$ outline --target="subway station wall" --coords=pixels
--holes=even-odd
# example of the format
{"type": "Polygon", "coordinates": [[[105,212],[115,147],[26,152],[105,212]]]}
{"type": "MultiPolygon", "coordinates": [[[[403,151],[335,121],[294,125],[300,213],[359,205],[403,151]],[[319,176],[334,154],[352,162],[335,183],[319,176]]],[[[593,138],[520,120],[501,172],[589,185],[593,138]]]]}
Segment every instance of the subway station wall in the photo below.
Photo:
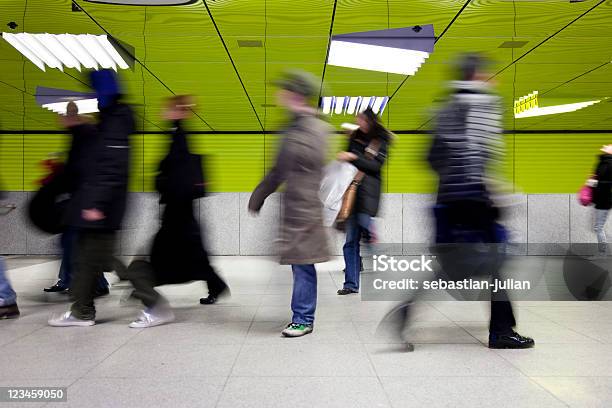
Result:
{"type": "MultiPolygon", "coordinates": [[[[516,192],[529,193],[574,193],[593,170],[601,145],[612,143],[612,134],[509,134],[505,136],[507,153],[505,164],[505,176],[514,186],[516,192]]],[[[207,134],[190,136],[190,144],[193,152],[205,155],[205,163],[210,192],[250,192],[274,162],[279,136],[272,134],[207,134]]],[[[46,173],[40,163],[51,153],[65,151],[68,146],[68,136],[52,134],[0,134],[0,188],[10,191],[34,191],[39,186],[37,182],[46,173]]],[[[430,136],[421,134],[401,134],[390,149],[389,158],[384,170],[384,191],[388,193],[431,193],[435,187],[435,180],[424,159],[430,142],[430,136]]],[[[166,151],[169,141],[169,135],[133,135],[131,140],[132,150],[130,190],[134,192],[153,192],[156,168],[166,151]]],[[[341,135],[330,136],[330,158],[346,144],[345,138],[341,135]]]]}

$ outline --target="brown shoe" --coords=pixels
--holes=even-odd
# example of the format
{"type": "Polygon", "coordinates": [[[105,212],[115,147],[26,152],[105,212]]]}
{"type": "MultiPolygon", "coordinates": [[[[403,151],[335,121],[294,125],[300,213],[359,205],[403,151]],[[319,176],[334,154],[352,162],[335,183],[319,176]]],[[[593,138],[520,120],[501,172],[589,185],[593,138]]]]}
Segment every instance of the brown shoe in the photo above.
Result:
{"type": "Polygon", "coordinates": [[[11,319],[19,317],[20,313],[17,304],[12,304],[14,305],[5,306],[1,306],[0,309],[0,320],[5,319],[11,319]]]}

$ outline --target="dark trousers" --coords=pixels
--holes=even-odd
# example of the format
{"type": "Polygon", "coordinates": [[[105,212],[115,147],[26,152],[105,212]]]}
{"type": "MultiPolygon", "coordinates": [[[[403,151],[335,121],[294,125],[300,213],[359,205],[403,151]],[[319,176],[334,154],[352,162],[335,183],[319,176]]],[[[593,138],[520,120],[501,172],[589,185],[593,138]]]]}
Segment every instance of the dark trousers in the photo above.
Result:
{"type": "Polygon", "coordinates": [[[130,281],[134,289],[133,296],[138,299],[148,308],[152,308],[161,302],[165,301],[161,294],[154,289],[158,284],[153,268],[149,262],[142,260],[133,261],[126,270],[118,274],[121,279],[130,281]]]}
{"type": "MultiPolygon", "coordinates": [[[[74,260],[73,262],[73,252],[78,236],[78,229],[73,227],[67,227],[61,236],[62,258],[58,277],[59,281],[57,284],[65,288],[70,288],[72,281],[74,260]]],[[[103,273],[97,281],[97,289],[106,289],[110,285],[103,275],[103,273]]],[[[112,270],[118,270],[113,268],[112,270]]]]}
{"type": "Polygon", "coordinates": [[[95,311],[94,300],[97,282],[103,274],[105,267],[113,263],[113,256],[116,240],[116,232],[90,229],[82,229],[79,232],[76,242],[74,260],[74,273],[71,290],[71,294],[74,300],[71,309],[72,313],[75,317],[80,319],[91,320],[95,319],[95,311]]]}
{"type": "MultiPolygon", "coordinates": [[[[456,244],[468,247],[479,243],[486,243],[490,246],[490,250],[486,257],[486,263],[485,274],[490,276],[494,279],[499,279],[499,273],[504,261],[504,250],[499,250],[507,240],[506,231],[497,221],[500,212],[488,202],[467,200],[440,204],[433,209],[436,221],[436,244],[456,244]]],[[[491,313],[489,329],[491,333],[506,333],[512,330],[516,323],[511,304],[505,291],[501,290],[497,293],[491,293],[491,313]]],[[[448,264],[458,264],[466,259],[454,259],[450,257],[448,264]]],[[[460,276],[459,278],[469,277],[475,270],[464,271],[468,276],[460,276]]],[[[453,269],[453,265],[446,269],[443,261],[441,266],[448,271],[453,269]]]]}

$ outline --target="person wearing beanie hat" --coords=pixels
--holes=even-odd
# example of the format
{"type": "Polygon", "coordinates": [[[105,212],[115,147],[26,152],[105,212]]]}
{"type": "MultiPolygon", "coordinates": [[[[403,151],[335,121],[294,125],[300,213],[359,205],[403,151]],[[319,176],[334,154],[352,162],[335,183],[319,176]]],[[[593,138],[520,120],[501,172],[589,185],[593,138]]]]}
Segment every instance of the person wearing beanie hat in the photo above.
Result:
{"type": "Polygon", "coordinates": [[[308,73],[294,71],[286,74],[284,78],[276,83],[280,88],[277,95],[279,102],[291,113],[291,120],[286,128],[274,166],[252,193],[248,205],[249,212],[256,215],[263,206],[265,199],[285,183],[280,239],[280,264],[291,264],[293,275],[293,291],[291,305],[293,316],[291,322],[281,333],[286,337],[298,337],[311,333],[313,329],[317,297],[317,276],[314,264],[326,261],[329,257],[326,232],[323,225],[323,208],[319,196],[319,188],[326,159],[328,137],[332,132],[330,125],[318,117],[317,111],[312,102],[318,90],[317,81],[308,73]]]}

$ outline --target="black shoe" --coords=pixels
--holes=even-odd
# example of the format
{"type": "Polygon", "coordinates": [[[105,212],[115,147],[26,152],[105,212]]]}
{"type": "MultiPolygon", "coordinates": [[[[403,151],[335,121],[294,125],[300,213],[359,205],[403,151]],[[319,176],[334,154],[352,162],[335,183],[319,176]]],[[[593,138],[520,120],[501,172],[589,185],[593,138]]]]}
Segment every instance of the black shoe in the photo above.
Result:
{"type": "Polygon", "coordinates": [[[105,287],[101,288],[97,288],[94,294],[94,298],[97,298],[109,295],[110,291],[108,287],[105,287]]]}
{"type": "Polygon", "coordinates": [[[2,306],[0,308],[0,320],[5,319],[11,319],[19,317],[20,313],[19,308],[18,310],[17,304],[12,304],[14,305],[2,306]]]}
{"type": "Polygon", "coordinates": [[[531,338],[522,336],[514,331],[512,331],[506,334],[500,334],[490,333],[489,338],[489,342],[488,347],[494,349],[520,349],[531,348],[535,346],[535,341],[531,338]]]}
{"type": "Polygon", "coordinates": [[[68,288],[62,285],[60,285],[60,281],[57,282],[57,283],[52,286],[42,289],[45,291],[43,292],[52,293],[60,293],[64,294],[68,293],[68,288]]]}
{"type": "Polygon", "coordinates": [[[211,305],[217,303],[217,302],[221,296],[222,297],[230,296],[230,292],[228,286],[225,286],[221,291],[221,292],[214,294],[211,293],[206,297],[200,299],[200,304],[205,305],[211,305]]]}
{"type": "Polygon", "coordinates": [[[338,296],[339,295],[344,295],[355,294],[359,292],[356,290],[350,289],[348,288],[344,288],[337,291],[338,296]]]}

